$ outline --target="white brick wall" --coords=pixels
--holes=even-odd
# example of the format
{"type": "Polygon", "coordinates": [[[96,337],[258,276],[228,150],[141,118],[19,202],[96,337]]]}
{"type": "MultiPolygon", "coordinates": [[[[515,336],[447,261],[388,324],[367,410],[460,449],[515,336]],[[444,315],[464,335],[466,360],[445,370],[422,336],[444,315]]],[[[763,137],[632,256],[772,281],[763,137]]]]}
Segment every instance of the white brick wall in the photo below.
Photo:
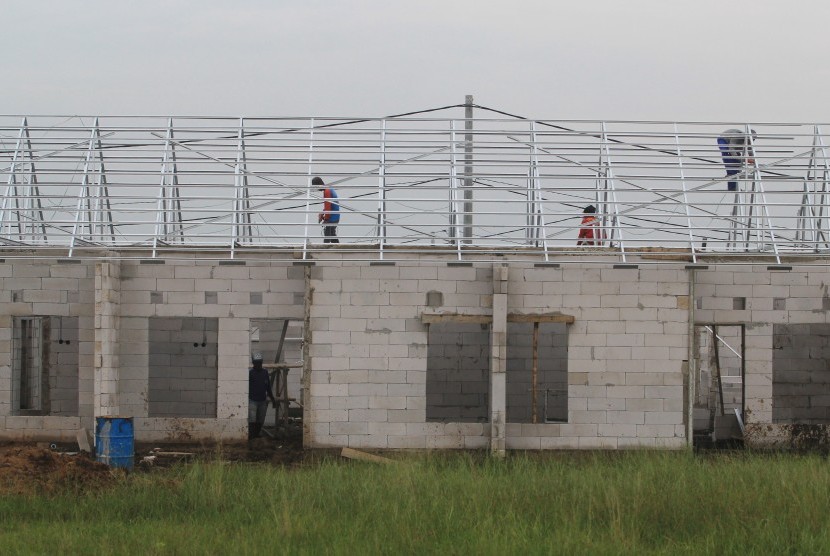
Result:
{"type": "MultiPolygon", "coordinates": [[[[830,323],[824,295],[827,273],[820,268],[797,267],[789,272],[766,271],[766,266],[719,265],[695,272],[696,299],[689,301],[689,271],[678,265],[627,269],[571,264],[558,268],[535,268],[530,264],[511,264],[507,292],[507,311],[527,313],[559,311],[577,318],[568,333],[568,423],[530,426],[508,423],[504,431],[508,448],[683,447],[683,361],[688,359],[688,303],[694,306],[697,323],[746,324],[746,422],[768,423],[772,414],[772,323],[830,323]],[[734,298],[744,298],[746,309],[737,309],[734,298]]],[[[0,417],[5,435],[43,435],[43,428],[66,431],[91,422],[91,416],[110,409],[135,415],[138,434],[157,439],[185,434],[166,420],[146,418],[146,317],[203,317],[219,319],[217,418],[187,422],[188,435],[242,437],[246,419],[250,319],[303,318],[304,272],[283,260],[234,266],[184,260],[155,266],[123,261],[120,274],[104,271],[94,285],[95,265],[20,261],[0,265],[0,307],[5,315],[78,316],[78,417],[66,421],[11,416],[10,319],[0,319],[0,417]],[[262,298],[252,304],[252,293],[262,298]]],[[[425,423],[427,330],[420,317],[426,308],[426,291],[443,293],[442,311],[483,314],[493,310],[492,266],[479,264],[467,267],[415,260],[388,267],[342,262],[334,256],[311,267],[311,355],[306,440],[311,445],[394,448],[483,447],[489,445],[490,427],[481,424],[425,423]]]]}

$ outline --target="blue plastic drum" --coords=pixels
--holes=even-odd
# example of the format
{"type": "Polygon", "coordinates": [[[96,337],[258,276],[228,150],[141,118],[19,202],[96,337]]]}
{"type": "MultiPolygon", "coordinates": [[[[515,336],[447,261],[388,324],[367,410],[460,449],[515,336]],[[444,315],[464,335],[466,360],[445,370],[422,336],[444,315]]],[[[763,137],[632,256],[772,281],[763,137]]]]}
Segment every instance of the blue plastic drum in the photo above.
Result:
{"type": "Polygon", "coordinates": [[[134,463],[134,430],[132,417],[96,417],[95,446],[96,460],[112,467],[118,467],[132,470],[134,463]]]}

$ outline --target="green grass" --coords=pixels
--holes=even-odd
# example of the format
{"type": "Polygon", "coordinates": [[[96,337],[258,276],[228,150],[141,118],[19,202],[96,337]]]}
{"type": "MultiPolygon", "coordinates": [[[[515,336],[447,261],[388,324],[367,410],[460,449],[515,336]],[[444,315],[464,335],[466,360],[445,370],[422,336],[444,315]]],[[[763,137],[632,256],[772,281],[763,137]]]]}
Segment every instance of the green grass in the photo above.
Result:
{"type": "Polygon", "coordinates": [[[739,554],[830,553],[830,466],[822,456],[736,454],[699,457],[681,453],[632,452],[628,453],[511,457],[502,462],[468,454],[416,456],[392,466],[329,460],[318,465],[293,470],[260,466],[201,463],[158,473],[131,475],[114,489],[80,496],[36,497],[5,497],[0,500],[0,550],[4,554],[32,553],[139,554],[399,554],[739,554]]]}

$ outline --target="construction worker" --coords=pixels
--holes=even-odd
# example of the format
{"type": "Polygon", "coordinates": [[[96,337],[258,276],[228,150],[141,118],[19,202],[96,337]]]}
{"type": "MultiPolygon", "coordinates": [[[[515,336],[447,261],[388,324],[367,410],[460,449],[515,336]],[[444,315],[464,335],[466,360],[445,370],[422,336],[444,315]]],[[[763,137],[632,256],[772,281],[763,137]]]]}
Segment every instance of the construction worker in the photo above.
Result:
{"type": "Polygon", "coordinates": [[[325,187],[324,181],[319,177],[312,178],[312,186],[319,186],[319,191],[323,192],[324,202],[323,211],[319,214],[318,221],[324,225],[324,243],[339,243],[339,239],[336,236],[336,226],[340,221],[339,205],[336,200],[338,196],[335,190],[330,187],[325,187]]]}
{"type": "Polygon", "coordinates": [[[263,366],[263,355],[258,352],[253,354],[252,359],[252,366],[249,370],[249,409],[248,413],[249,431],[249,440],[259,437],[265,421],[269,398],[273,405],[277,405],[271,387],[270,378],[267,370],[263,366]]]}
{"type": "Polygon", "coordinates": [[[597,209],[593,205],[589,205],[583,209],[583,216],[580,227],[577,245],[599,245],[601,237],[599,227],[599,222],[595,215],[597,209]]]}
{"type": "Polygon", "coordinates": [[[728,183],[728,191],[737,191],[738,180],[733,177],[739,174],[745,165],[750,165],[754,164],[754,153],[752,143],[757,134],[754,130],[751,130],[752,140],[743,131],[736,129],[727,129],[717,139],[718,146],[721,152],[726,172],[726,178],[732,178],[728,183]]]}

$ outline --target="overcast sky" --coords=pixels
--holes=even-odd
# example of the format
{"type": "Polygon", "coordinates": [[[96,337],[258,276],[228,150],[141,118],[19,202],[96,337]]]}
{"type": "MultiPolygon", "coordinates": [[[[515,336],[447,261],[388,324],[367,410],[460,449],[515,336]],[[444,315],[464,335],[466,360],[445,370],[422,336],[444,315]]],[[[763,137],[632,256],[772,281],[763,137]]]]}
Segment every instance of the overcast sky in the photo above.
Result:
{"type": "Polygon", "coordinates": [[[2,114],[131,114],[265,116],[380,116],[459,103],[470,93],[479,104],[538,119],[627,119],[830,122],[828,44],[830,4],[827,0],[428,0],[406,1],[349,0],[341,1],[297,0],[83,0],[6,0],[3,11],[2,114]]]}

